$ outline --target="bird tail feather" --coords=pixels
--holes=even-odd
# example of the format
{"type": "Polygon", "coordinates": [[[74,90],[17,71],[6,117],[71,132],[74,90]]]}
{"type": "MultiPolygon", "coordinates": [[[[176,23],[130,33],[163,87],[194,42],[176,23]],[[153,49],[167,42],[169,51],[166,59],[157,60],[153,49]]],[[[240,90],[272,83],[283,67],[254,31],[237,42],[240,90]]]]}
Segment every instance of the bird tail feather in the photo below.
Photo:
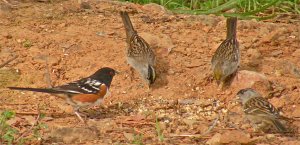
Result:
{"type": "Polygon", "coordinates": [[[42,88],[29,88],[15,87],[7,87],[10,89],[15,90],[30,91],[36,92],[49,93],[55,94],[64,93],[61,91],[47,88],[44,89],[42,88]]]}
{"type": "Polygon", "coordinates": [[[227,19],[227,39],[230,38],[236,38],[236,32],[237,22],[237,18],[235,17],[231,17],[227,19]]]}
{"type": "Polygon", "coordinates": [[[276,120],[272,120],[273,123],[276,128],[279,132],[287,132],[287,128],[278,120],[274,119],[276,120]]]}
{"type": "Polygon", "coordinates": [[[121,10],[120,15],[122,18],[123,23],[126,31],[127,39],[130,39],[136,32],[134,29],[129,16],[127,12],[123,11],[122,12],[121,10]]]}

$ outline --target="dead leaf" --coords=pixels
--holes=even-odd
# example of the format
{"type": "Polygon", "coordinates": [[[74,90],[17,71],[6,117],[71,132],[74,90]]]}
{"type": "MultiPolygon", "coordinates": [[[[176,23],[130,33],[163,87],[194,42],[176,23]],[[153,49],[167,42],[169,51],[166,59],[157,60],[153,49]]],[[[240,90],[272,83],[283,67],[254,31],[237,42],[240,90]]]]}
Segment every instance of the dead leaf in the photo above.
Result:
{"type": "Polygon", "coordinates": [[[134,140],[134,134],[130,133],[128,133],[124,132],[123,135],[124,133],[125,138],[131,141],[134,140]]]}
{"type": "Polygon", "coordinates": [[[188,125],[191,126],[197,121],[193,119],[183,119],[183,122],[188,125]]]}
{"type": "Polygon", "coordinates": [[[29,123],[31,125],[35,124],[36,120],[37,119],[33,116],[23,116],[22,118],[26,119],[29,123]]]}
{"type": "Polygon", "coordinates": [[[21,121],[22,119],[18,117],[13,117],[15,118],[12,118],[6,121],[7,124],[11,126],[14,124],[16,124],[16,123],[21,121]]]}

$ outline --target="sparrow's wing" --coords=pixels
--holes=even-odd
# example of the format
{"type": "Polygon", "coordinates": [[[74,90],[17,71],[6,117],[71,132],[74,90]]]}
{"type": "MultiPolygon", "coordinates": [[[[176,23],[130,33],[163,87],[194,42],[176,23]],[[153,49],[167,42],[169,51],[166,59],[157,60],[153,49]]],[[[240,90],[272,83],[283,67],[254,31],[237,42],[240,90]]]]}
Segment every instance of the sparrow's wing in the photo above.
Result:
{"type": "Polygon", "coordinates": [[[250,99],[245,103],[244,108],[244,112],[247,114],[262,116],[270,117],[275,118],[279,118],[280,116],[279,111],[270,103],[265,99],[261,97],[255,97],[251,99],[250,99]]]}

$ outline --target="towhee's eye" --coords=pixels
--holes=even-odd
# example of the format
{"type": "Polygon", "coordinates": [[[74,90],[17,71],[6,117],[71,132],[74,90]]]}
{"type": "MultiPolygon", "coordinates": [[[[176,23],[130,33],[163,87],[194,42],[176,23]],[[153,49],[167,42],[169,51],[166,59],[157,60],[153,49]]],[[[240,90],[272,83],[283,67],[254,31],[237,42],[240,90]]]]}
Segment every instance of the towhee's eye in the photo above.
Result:
{"type": "Polygon", "coordinates": [[[110,75],[114,75],[114,72],[110,71],[109,74],[110,75]]]}

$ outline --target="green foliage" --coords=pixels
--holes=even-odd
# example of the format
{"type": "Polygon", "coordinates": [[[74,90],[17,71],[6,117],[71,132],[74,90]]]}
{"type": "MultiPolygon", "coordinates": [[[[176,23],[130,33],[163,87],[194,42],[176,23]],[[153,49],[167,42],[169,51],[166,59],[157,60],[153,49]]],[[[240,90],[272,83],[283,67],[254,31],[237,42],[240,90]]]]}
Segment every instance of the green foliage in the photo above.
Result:
{"type": "Polygon", "coordinates": [[[164,141],[164,137],[162,133],[162,132],[159,121],[158,120],[156,116],[156,122],[155,127],[156,125],[156,131],[160,142],[161,140],[161,142],[164,141]]]}
{"type": "Polygon", "coordinates": [[[44,118],[45,114],[41,114],[37,121],[37,123],[28,130],[24,132],[27,134],[20,134],[18,130],[8,124],[7,121],[14,118],[15,117],[15,113],[13,111],[9,111],[7,110],[3,112],[2,112],[0,116],[0,144],[9,144],[7,145],[16,144],[21,145],[26,143],[27,142],[37,140],[41,140],[42,135],[41,134],[40,132],[47,127],[44,123],[40,123],[39,120],[43,118],[44,118]]]}
{"type": "MultiPolygon", "coordinates": [[[[44,128],[45,129],[49,127],[44,123],[38,121],[33,127],[32,129],[32,133],[31,137],[27,138],[29,139],[32,140],[41,140],[42,138],[41,132],[44,128]]],[[[41,113],[38,119],[40,120],[44,118],[45,116],[45,114],[41,113]]]]}
{"type": "Polygon", "coordinates": [[[124,1],[130,1],[130,2],[143,4],[150,3],[156,3],[165,7],[175,12],[181,13],[196,14],[212,14],[228,16],[233,16],[238,17],[242,19],[253,19],[251,18],[260,19],[266,19],[275,16],[279,14],[300,14],[300,0],[121,0],[124,1]]]}
{"type": "Polygon", "coordinates": [[[142,135],[136,134],[138,135],[134,135],[133,145],[134,144],[139,145],[143,145],[143,135],[142,135]]]}
{"type": "Polygon", "coordinates": [[[32,46],[32,42],[29,40],[25,40],[23,43],[23,47],[28,48],[30,48],[32,46]]]}
{"type": "Polygon", "coordinates": [[[17,130],[13,128],[9,125],[6,122],[15,116],[15,113],[11,111],[5,111],[1,113],[0,120],[0,133],[1,145],[3,142],[9,145],[11,145],[15,139],[15,135],[19,132],[17,130]]]}

